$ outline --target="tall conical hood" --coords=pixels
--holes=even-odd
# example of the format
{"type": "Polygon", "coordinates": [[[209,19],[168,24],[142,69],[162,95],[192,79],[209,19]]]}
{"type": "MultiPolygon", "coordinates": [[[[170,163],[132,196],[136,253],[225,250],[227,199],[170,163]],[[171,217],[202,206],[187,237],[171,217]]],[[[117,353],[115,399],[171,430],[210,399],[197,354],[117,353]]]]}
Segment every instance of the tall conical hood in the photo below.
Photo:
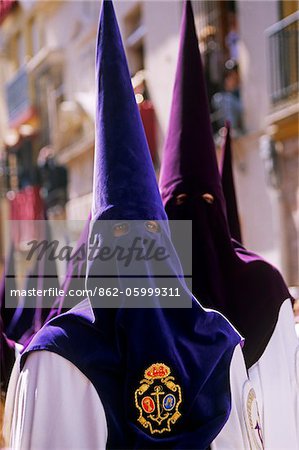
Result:
{"type": "Polygon", "coordinates": [[[169,126],[164,151],[164,159],[161,173],[160,186],[164,205],[174,193],[178,194],[182,192],[189,194],[203,194],[210,191],[222,198],[217,162],[209,114],[209,108],[202,64],[195,27],[191,2],[187,1],[184,6],[180,38],[180,45],[169,126]]]}
{"type": "Polygon", "coordinates": [[[227,217],[229,225],[231,236],[239,242],[242,243],[241,225],[240,227],[238,209],[235,188],[233,172],[233,159],[231,147],[230,126],[227,122],[226,127],[226,134],[222,153],[221,174],[222,187],[226,203],[227,217]]]}
{"type": "Polygon", "coordinates": [[[214,305],[223,306],[226,302],[223,285],[224,283],[219,254],[215,245],[215,237],[221,244],[221,251],[224,259],[233,252],[226,217],[225,206],[210,120],[210,114],[202,64],[195,27],[191,2],[187,1],[184,5],[180,38],[180,45],[168,132],[165,143],[160,182],[160,187],[163,203],[169,218],[173,220],[192,220],[192,239],[193,293],[201,300],[205,300],[214,305]]]}
{"type": "Polygon", "coordinates": [[[96,57],[96,93],[97,97],[96,118],[96,136],[94,170],[94,186],[92,218],[135,219],[166,219],[158,189],[156,179],[144,131],[132,86],[124,50],[112,2],[104,0],[99,27],[96,57]]]}

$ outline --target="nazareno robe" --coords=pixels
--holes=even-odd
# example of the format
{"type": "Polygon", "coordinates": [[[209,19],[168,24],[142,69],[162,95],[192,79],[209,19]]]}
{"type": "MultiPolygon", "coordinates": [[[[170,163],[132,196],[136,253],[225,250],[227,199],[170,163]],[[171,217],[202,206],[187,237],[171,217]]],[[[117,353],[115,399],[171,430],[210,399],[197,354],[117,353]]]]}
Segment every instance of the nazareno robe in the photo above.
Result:
{"type": "Polygon", "coordinates": [[[261,257],[248,250],[238,242],[231,239],[210,121],[209,109],[201,60],[193,17],[191,2],[187,2],[185,6],[178,62],[173,94],[170,119],[164,150],[160,182],[160,189],[167,216],[173,220],[192,220],[192,247],[193,251],[192,266],[192,291],[203,305],[221,311],[245,338],[244,357],[253,384],[257,392],[261,409],[261,418],[266,448],[299,448],[298,391],[298,365],[296,361],[298,350],[289,291],[279,271],[261,257]],[[274,370],[277,365],[281,370],[274,370]]]}
{"type": "MultiPolygon", "coordinates": [[[[164,298],[159,294],[138,299],[138,304],[120,292],[117,307],[109,307],[112,298],[90,296],[90,300],[53,319],[35,336],[18,362],[11,386],[14,406],[11,411],[8,403],[7,423],[11,424],[9,441],[25,448],[33,443],[41,447],[47,447],[50,433],[40,434],[50,410],[53,418],[46,425],[52,432],[51,448],[74,446],[72,434],[88,448],[179,448],[194,448],[207,449],[222,430],[224,443],[229,437],[232,424],[237,423],[239,448],[250,448],[247,432],[258,423],[258,417],[251,414],[253,425],[245,428],[246,420],[240,408],[247,379],[240,350],[241,337],[226,319],[218,312],[204,309],[185,285],[181,265],[171,241],[168,224],[159,193],[151,160],[134,95],[119,31],[111,1],[104,1],[98,34],[97,55],[97,90],[96,139],[93,202],[93,221],[90,228],[90,242],[114,249],[118,246],[128,248],[137,235],[143,244],[151,239],[169,255],[159,267],[180,291],[180,301],[173,307],[171,296],[164,298]],[[70,397],[82,399],[84,391],[90,400],[91,417],[83,405],[78,409],[68,404],[70,397]],[[58,392],[58,402],[53,412],[50,396],[58,392]],[[118,236],[113,232],[120,224],[127,232],[118,236]],[[28,415],[18,415],[22,404],[28,415]],[[43,378],[52,389],[44,390],[43,378]],[[36,416],[34,410],[46,412],[36,416]],[[56,367],[61,367],[57,378],[56,367]],[[43,407],[45,400],[50,406],[43,407]]],[[[112,279],[122,293],[132,279],[138,287],[155,288],[164,286],[157,274],[157,261],[138,262],[133,260],[130,273],[124,261],[113,259],[107,265],[97,259],[88,263],[87,288],[94,289],[112,269],[112,279]]],[[[254,392],[250,387],[245,403],[254,403],[254,392]]]]}

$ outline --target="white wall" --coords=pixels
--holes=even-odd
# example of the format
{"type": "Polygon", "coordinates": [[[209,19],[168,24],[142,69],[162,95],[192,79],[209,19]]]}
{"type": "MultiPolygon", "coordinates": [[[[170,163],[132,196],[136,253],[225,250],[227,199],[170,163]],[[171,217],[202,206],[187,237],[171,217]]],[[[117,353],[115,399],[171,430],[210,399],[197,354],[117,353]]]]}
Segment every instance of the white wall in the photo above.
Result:
{"type": "Polygon", "coordinates": [[[234,171],[239,210],[244,242],[249,249],[256,252],[276,266],[282,269],[282,262],[279,245],[280,229],[279,209],[277,203],[277,195],[275,191],[267,185],[263,161],[261,160],[259,148],[259,134],[255,133],[237,140],[233,142],[234,163],[234,171]]]}
{"type": "Polygon", "coordinates": [[[147,33],[145,43],[145,53],[146,55],[145,64],[148,75],[148,87],[156,109],[160,135],[159,146],[160,153],[161,153],[169,119],[172,95],[178,53],[179,37],[179,32],[181,17],[181,6],[180,2],[174,1],[164,1],[154,2],[148,1],[144,3],[144,17],[147,28],[147,33]]]}
{"type": "Polygon", "coordinates": [[[284,270],[284,259],[283,220],[281,210],[281,200],[277,191],[267,185],[264,167],[259,151],[259,139],[262,134],[266,134],[266,118],[270,109],[268,79],[268,63],[267,42],[265,34],[265,30],[274,23],[278,21],[279,2],[275,0],[254,1],[242,0],[238,2],[239,26],[241,39],[240,50],[240,67],[242,86],[242,99],[244,107],[245,124],[247,135],[235,142],[234,149],[236,162],[235,169],[236,185],[239,201],[239,205],[245,244],[251,249],[260,254],[275,265],[282,271],[284,270]],[[238,169],[238,159],[244,170],[238,169]]]}
{"type": "MultiPolygon", "coordinates": [[[[143,22],[146,27],[146,34],[144,40],[145,52],[145,67],[147,79],[147,86],[152,100],[154,104],[157,118],[159,139],[158,143],[159,149],[159,153],[161,154],[164,139],[168,123],[175,72],[178,51],[179,35],[179,30],[182,6],[181,2],[175,1],[155,1],[147,0],[142,2],[142,6],[143,22]]],[[[124,18],[134,7],[139,2],[133,1],[119,1],[114,3],[120,26],[122,33],[124,30],[124,18]]]]}
{"type": "Polygon", "coordinates": [[[269,112],[267,66],[266,38],[264,33],[267,28],[278,20],[278,1],[266,0],[262,1],[246,0],[238,1],[238,8],[239,26],[241,38],[240,47],[240,67],[242,83],[242,95],[245,111],[245,126],[249,132],[256,131],[264,127],[266,114],[269,112]]]}

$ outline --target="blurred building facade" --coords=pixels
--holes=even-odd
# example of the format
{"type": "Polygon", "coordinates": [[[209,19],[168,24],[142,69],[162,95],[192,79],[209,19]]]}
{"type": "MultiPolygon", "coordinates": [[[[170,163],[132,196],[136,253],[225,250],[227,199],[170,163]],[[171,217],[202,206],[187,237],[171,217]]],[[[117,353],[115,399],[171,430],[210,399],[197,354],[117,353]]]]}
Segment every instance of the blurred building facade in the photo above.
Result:
{"type": "MultiPolygon", "coordinates": [[[[232,122],[234,138],[233,143],[236,185],[245,244],[271,261],[281,269],[290,285],[298,286],[299,231],[298,80],[298,14],[296,1],[203,1],[193,1],[200,48],[204,61],[215,141],[219,144],[224,120],[228,118],[232,122]]],[[[38,158],[42,147],[49,146],[53,149],[57,163],[67,168],[68,189],[65,210],[67,218],[84,220],[90,211],[94,144],[94,59],[97,24],[100,1],[6,1],[0,12],[0,102],[1,218],[9,218],[13,196],[26,188],[42,183],[38,176],[38,158]]],[[[182,3],[177,1],[114,1],[128,58],[133,84],[157,173],[162,155],[164,138],[166,133],[177,57],[182,3]]]]}

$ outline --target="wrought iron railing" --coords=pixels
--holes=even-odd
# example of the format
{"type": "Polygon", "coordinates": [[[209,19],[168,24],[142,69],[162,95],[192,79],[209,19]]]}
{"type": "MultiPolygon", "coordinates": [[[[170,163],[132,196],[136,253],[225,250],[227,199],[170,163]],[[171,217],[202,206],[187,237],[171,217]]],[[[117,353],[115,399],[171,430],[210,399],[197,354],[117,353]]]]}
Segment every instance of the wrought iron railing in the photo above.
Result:
{"type": "Polygon", "coordinates": [[[299,10],[289,16],[273,25],[266,30],[266,34],[268,41],[268,56],[269,82],[271,101],[274,106],[279,102],[285,100],[295,97],[298,92],[298,73],[299,69],[298,52],[298,36],[299,10]]]}

